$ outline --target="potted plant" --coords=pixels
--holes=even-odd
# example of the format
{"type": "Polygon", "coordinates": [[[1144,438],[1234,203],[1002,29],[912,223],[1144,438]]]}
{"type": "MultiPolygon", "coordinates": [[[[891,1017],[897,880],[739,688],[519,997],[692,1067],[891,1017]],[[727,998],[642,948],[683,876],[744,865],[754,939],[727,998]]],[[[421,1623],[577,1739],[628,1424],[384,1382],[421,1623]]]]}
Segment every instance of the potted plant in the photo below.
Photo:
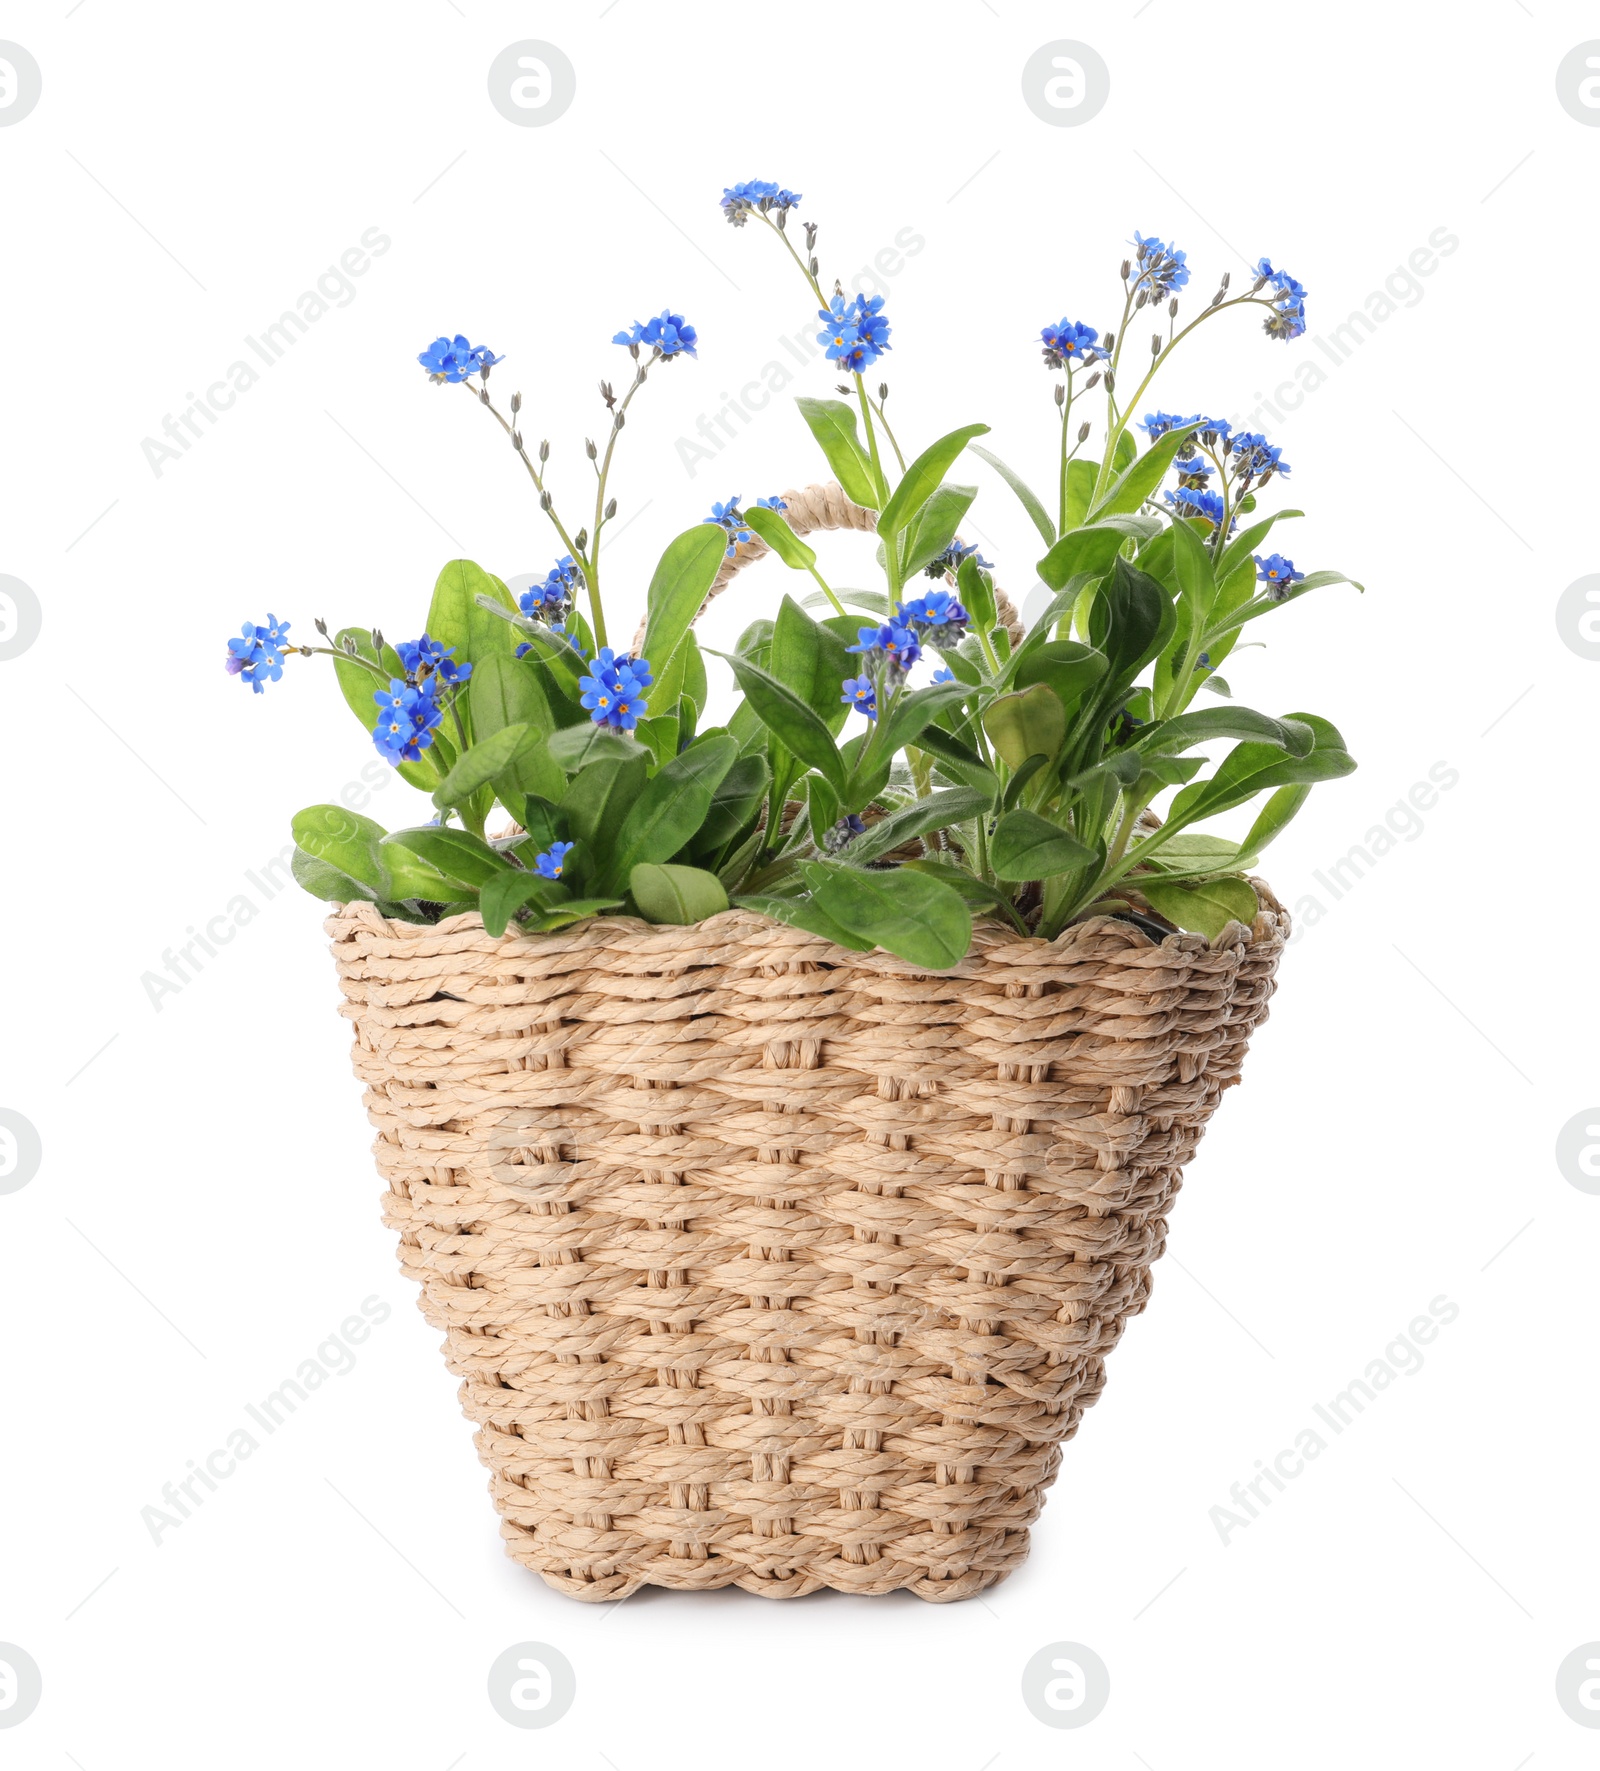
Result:
{"type": "Polygon", "coordinates": [[[295,816],[296,878],[334,907],[329,929],[401,1257],[460,1377],[511,1554],[575,1597],[617,1599],[645,1583],[790,1596],[822,1588],[960,1599],[1001,1578],[1026,1555],[1027,1529],[1127,1317],[1142,1308],[1181,1171],[1267,1006],[1288,917],[1250,868],[1316,785],[1355,767],[1336,728],[1312,713],[1271,716],[1236,705],[1220,671],[1245,627],[1342,576],[1299,571],[1276,547],[1262,497],[1289,471],[1275,445],[1213,417],[1147,409],[1151,379],[1195,327],[1253,307],[1273,341],[1304,333],[1304,289],[1264,259],[1240,293],[1222,287],[1189,319],[1185,253],[1135,234],[1112,331],[1065,319],[1040,333],[1057,411],[1048,502],[961,426],[913,455],[895,436],[877,366],[893,347],[882,298],[826,290],[798,194],[755,180],[723,193],[730,222],[769,231],[803,278],[842,397],[799,400],[832,482],[743,502],[736,495],[669,542],[651,580],[641,632],[623,653],[608,628],[601,558],[618,444],[646,382],[696,356],[696,329],[671,309],[617,332],[632,379],[601,383],[607,433],[587,447],[594,508],[578,520],[549,481],[550,445],[524,440],[521,394],[495,402],[490,350],[441,337],[420,358],[435,384],[462,387],[503,430],[562,552],[520,598],[471,560],[445,565],[417,640],[349,627],[303,645],[272,617],[229,642],[228,667],[260,693],[292,656],[331,655],[339,687],[383,756],[431,803],[394,832],[337,805],[295,816]],[[1047,604],[1025,629],[961,526],[976,489],[946,478],[967,453],[994,469],[1039,529],[1047,604]],[[745,565],[771,551],[805,588],[719,654],[743,698],[715,721],[695,614],[745,565]],[[875,536],[881,589],[836,591],[804,536],[825,527],[875,536]],[[1248,805],[1242,837],[1205,826],[1248,805]]]}

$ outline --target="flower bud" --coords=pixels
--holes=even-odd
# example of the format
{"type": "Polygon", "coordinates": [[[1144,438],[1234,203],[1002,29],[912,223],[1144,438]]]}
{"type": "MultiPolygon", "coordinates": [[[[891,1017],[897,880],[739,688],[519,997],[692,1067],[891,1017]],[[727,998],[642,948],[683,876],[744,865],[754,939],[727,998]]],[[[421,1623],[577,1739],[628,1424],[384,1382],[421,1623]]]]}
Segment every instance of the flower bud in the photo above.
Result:
{"type": "Polygon", "coordinates": [[[1108,332],[1105,336],[1103,343],[1105,348],[1108,352],[1113,349],[1115,341],[1115,336],[1114,332],[1108,332]]]}
{"type": "Polygon", "coordinates": [[[604,516],[605,520],[609,520],[615,517],[618,507],[618,500],[614,497],[607,502],[604,512],[604,516]]]}
{"type": "Polygon", "coordinates": [[[1162,345],[1162,340],[1159,333],[1152,336],[1151,351],[1153,357],[1159,355],[1162,345]]]}
{"type": "Polygon", "coordinates": [[[614,430],[619,430],[624,427],[626,420],[625,413],[620,409],[615,412],[613,419],[613,424],[614,430]]]}
{"type": "Polygon", "coordinates": [[[553,498],[551,493],[547,490],[541,492],[540,497],[540,505],[542,510],[549,512],[553,506],[553,498]]]}
{"type": "Polygon", "coordinates": [[[538,456],[541,463],[548,462],[550,451],[550,445],[548,440],[542,440],[539,446],[538,456]]]}
{"type": "Polygon", "coordinates": [[[593,440],[585,438],[585,451],[588,458],[592,461],[596,460],[598,452],[597,447],[593,440]]]}
{"type": "Polygon", "coordinates": [[[1066,394],[1065,384],[1057,383],[1054,389],[1054,396],[1055,402],[1058,408],[1064,406],[1066,394]]]}
{"type": "Polygon", "coordinates": [[[1077,435],[1077,440],[1080,444],[1088,438],[1091,430],[1091,425],[1087,420],[1080,425],[1077,435]]]}
{"type": "Polygon", "coordinates": [[[1131,262],[1125,258],[1122,262],[1120,268],[1120,276],[1125,283],[1131,274],[1131,262]]]}
{"type": "Polygon", "coordinates": [[[512,445],[515,450],[520,453],[523,447],[523,440],[519,430],[513,429],[511,436],[512,445]]]}
{"type": "Polygon", "coordinates": [[[1100,381],[1102,377],[1102,372],[1097,369],[1089,378],[1085,385],[1086,390],[1093,389],[1100,381]]]}
{"type": "Polygon", "coordinates": [[[1108,368],[1105,373],[1105,385],[1108,393],[1114,392],[1115,382],[1114,372],[1108,368]]]}
{"type": "Polygon", "coordinates": [[[329,637],[329,631],[325,620],[318,616],[314,621],[314,626],[317,631],[325,637],[329,637]]]}
{"type": "Polygon", "coordinates": [[[852,391],[848,384],[835,384],[837,393],[848,396],[852,391]]]}
{"type": "Polygon", "coordinates": [[[381,655],[385,642],[382,630],[374,626],[371,635],[374,652],[381,655]]]}
{"type": "Polygon", "coordinates": [[[887,382],[880,382],[878,390],[880,403],[886,401],[889,395],[889,387],[887,382]]]}
{"type": "Polygon", "coordinates": [[[583,552],[587,545],[588,537],[586,528],[580,528],[574,539],[574,546],[579,553],[583,552]]]}
{"type": "MultiPolygon", "coordinates": [[[[478,391],[480,402],[487,407],[490,403],[489,397],[486,386],[480,384],[478,391]]],[[[487,368],[483,372],[487,377],[487,368]]]]}
{"type": "Polygon", "coordinates": [[[1179,305],[1177,297],[1173,297],[1170,301],[1168,307],[1169,317],[1175,318],[1177,316],[1179,305]]]}
{"type": "Polygon", "coordinates": [[[1229,286],[1231,281],[1231,272],[1225,272],[1222,276],[1220,284],[1220,288],[1225,292],[1229,286]]]}
{"type": "Polygon", "coordinates": [[[780,209],[778,213],[777,226],[780,231],[786,231],[786,221],[787,209],[780,209]]]}
{"type": "Polygon", "coordinates": [[[1212,299],[1209,307],[1214,308],[1218,306],[1223,302],[1225,294],[1225,290],[1219,289],[1212,299]]]}
{"type": "Polygon", "coordinates": [[[1252,285],[1252,294],[1256,293],[1264,286],[1267,281],[1266,276],[1259,276],[1252,285]]]}
{"type": "Polygon", "coordinates": [[[522,396],[519,389],[511,395],[510,404],[510,410],[514,417],[520,410],[522,402],[522,396]]]}
{"type": "Polygon", "coordinates": [[[1149,290],[1145,288],[1141,288],[1135,302],[1135,311],[1146,305],[1149,294],[1149,290]]]}

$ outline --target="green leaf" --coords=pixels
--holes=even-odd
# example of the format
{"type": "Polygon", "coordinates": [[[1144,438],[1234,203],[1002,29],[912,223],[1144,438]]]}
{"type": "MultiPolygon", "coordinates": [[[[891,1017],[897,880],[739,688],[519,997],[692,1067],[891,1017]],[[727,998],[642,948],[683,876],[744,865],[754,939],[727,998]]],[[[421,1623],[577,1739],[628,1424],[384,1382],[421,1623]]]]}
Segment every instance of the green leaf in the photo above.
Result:
{"type": "Polygon", "coordinates": [[[890,757],[905,745],[917,742],[920,734],[937,718],[975,698],[974,691],[966,684],[958,680],[912,691],[902,688],[890,700],[887,713],[880,713],[882,732],[875,748],[881,756],[890,757]]]}
{"type": "Polygon", "coordinates": [[[494,653],[474,667],[468,690],[472,732],[479,743],[511,725],[524,725],[539,733],[547,734],[554,728],[537,666],[504,653],[494,653]]]}
{"type": "Polygon", "coordinates": [[[291,860],[291,872],[296,881],[310,894],[326,902],[376,901],[377,893],[335,866],[296,847],[291,860]]]}
{"type": "Polygon", "coordinates": [[[1170,430],[1120,472],[1092,513],[1096,517],[1109,513],[1133,512],[1155,490],[1169,469],[1178,450],[1193,434],[1198,426],[1188,425],[1170,430]]]}
{"type": "Polygon", "coordinates": [[[456,663],[471,662],[474,666],[496,654],[512,655],[518,642],[515,628],[480,606],[476,598],[485,597],[509,614],[517,614],[516,604],[503,582],[470,560],[460,559],[449,561],[438,575],[428,613],[425,632],[442,646],[454,647],[456,663]]]}
{"type": "MultiPolygon", "coordinates": [[[[1141,854],[1149,842],[1138,844],[1128,852],[1127,859],[1136,866],[1143,864],[1155,869],[1161,878],[1210,878],[1222,873],[1234,873],[1255,863],[1257,857],[1254,851],[1230,840],[1196,832],[1185,832],[1160,845],[1159,850],[1146,857],[1141,854]]],[[[1140,887],[1147,876],[1135,874],[1127,880],[1130,885],[1140,887]]]]}
{"type": "Polygon", "coordinates": [[[1067,478],[1066,520],[1062,530],[1063,537],[1072,531],[1083,526],[1088,519],[1088,508],[1098,473],[1097,464],[1085,459],[1075,459],[1068,463],[1067,478]]]}
{"type": "MultiPolygon", "coordinates": [[[[387,690],[387,681],[345,656],[334,659],[335,674],[346,703],[370,737],[378,719],[376,695],[387,690]]],[[[431,792],[439,777],[431,760],[398,763],[397,771],[410,785],[431,792]]],[[[347,628],[339,631],[333,641],[334,648],[342,653],[347,640],[355,641],[359,656],[374,662],[379,661],[368,629],[347,628]]],[[[405,676],[403,665],[391,647],[384,646],[382,664],[391,679],[405,676]]]]}
{"type": "Polygon", "coordinates": [[[552,906],[549,910],[530,916],[525,928],[542,933],[555,932],[605,911],[622,908],[624,901],[613,898],[589,897],[563,901],[552,906]]]}
{"type": "Polygon", "coordinates": [[[696,924],[729,908],[728,896],[716,875],[694,867],[678,865],[643,863],[634,866],[629,875],[630,893],[642,916],[652,923],[682,925],[696,924]]]}
{"type": "Polygon", "coordinates": [[[854,661],[844,640],[830,628],[813,620],[793,599],[785,595],[775,623],[765,670],[803,699],[833,735],[838,733],[851,711],[841,700],[841,682],[854,673],[854,661]]]}
{"type": "Polygon", "coordinates": [[[1065,740],[1067,724],[1066,713],[1061,700],[1047,684],[1039,682],[1026,689],[1001,696],[985,709],[982,718],[984,729],[999,754],[1010,768],[1018,768],[1033,754],[1054,758],[1065,740]]]}
{"type": "Polygon", "coordinates": [[[791,569],[807,570],[815,565],[816,556],[814,550],[801,539],[777,511],[757,506],[743,513],[748,527],[791,569]]]}
{"type": "Polygon", "coordinates": [[[1335,727],[1315,715],[1297,714],[1287,716],[1312,728],[1314,746],[1305,756],[1291,756],[1275,746],[1262,743],[1237,744],[1209,780],[1194,783],[1175,796],[1168,814],[1168,827],[1185,824],[1220,814],[1268,789],[1283,786],[1306,786],[1350,774],[1356,767],[1335,727]]]}
{"type": "Polygon", "coordinates": [[[909,579],[945,551],[955,538],[962,519],[977,495],[977,487],[957,485],[946,482],[938,486],[925,504],[908,538],[901,572],[909,579]]]}
{"type": "Polygon", "coordinates": [[[992,796],[973,787],[962,786],[936,791],[913,802],[879,821],[849,843],[840,857],[852,865],[860,866],[877,859],[904,843],[970,818],[986,815],[992,807],[992,796]]]}
{"type": "Polygon", "coordinates": [[[389,877],[392,895],[397,899],[421,900],[443,904],[461,897],[463,884],[446,876],[436,867],[408,846],[386,839],[379,847],[379,854],[389,877]]]}
{"type": "Polygon", "coordinates": [[[576,773],[594,761],[608,758],[623,760],[647,755],[646,749],[630,736],[610,729],[586,718],[582,723],[555,732],[548,741],[548,752],[561,769],[568,773],[576,773]]]}
{"type": "Polygon", "coordinates": [[[386,833],[376,822],[342,806],[325,804],[306,808],[295,815],[290,826],[297,846],[313,859],[327,863],[367,887],[374,897],[393,897],[378,848],[386,833]]]}
{"type": "Polygon", "coordinates": [[[901,864],[903,868],[925,875],[951,887],[970,905],[982,909],[998,909],[1014,923],[1018,920],[1009,900],[1002,892],[980,880],[960,866],[933,858],[914,858],[901,864]]]}
{"type": "Polygon", "coordinates": [[[553,634],[549,628],[538,622],[527,622],[510,630],[516,643],[526,643],[530,648],[529,654],[547,674],[549,689],[573,707],[579,702],[578,682],[589,668],[582,652],[571,644],[569,639],[553,634]]]}
{"type": "Polygon", "coordinates": [[[508,871],[489,880],[480,891],[478,907],[486,932],[496,938],[502,936],[514,915],[531,904],[542,910],[567,893],[560,884],[532,872],[508,871]]]}
{"type": "Polygon", "coordinates": [[[575,840],[583,843],[604,873],[618,833],[644,788],[646,779],[646,753],[642,749],[630,756],[604,756],[585,765],[573,779],[560,802],[559,811],[575,840]]]}
{"type": "MultiPolygon", "coordinates": [[[[957,573],[958,595],[962,604],[970,614],[977,629],[985,633],[992,631],[998,622],[997,608],[991,576],[978,567],[975,555],[967,555],[960,563],[957,573]]],[[[948,663],[952,653],[940,648],[948,663]]]]}
{"type": "Polygon", "coordinates": [[[514,851],[530,865],[538,854],[548,849],[555,840],[561,839],[561,828],[557,806],[548,799],[534,794],[523,797],[521,812],[518,819],[525,834],[514,844],[514,851]]]}
{"type": "Polygon", "coordinates": [[[385,842],[410,850],[456,886],[466,888],[466,895],[471,894],[500,872],[510,870],[511,863],[482,839],[464,830],[429,825],[392,832],[385,842]]]}
{"type": "Polygon", "coordinates": [[[971,914],[961,896],[946,884],[908,869],[868,871],[834,863],[809,863],[803,869],[818,908],[859,940],[867,940],[922,970],[943,971],[959,963],[969,949],[972,931],[971,914]]]}
{"type": "Polygon", "coordinates": [[[470,746],[463,752],[433,795],[434,804],[441,809],[463,805],[480,788],[510,769],[522,749],[543,750],[545,742],[541,735],[523,723],[504,727],[490,737],[470,746]]]}
{"type": "Polygon", "coordinates": [[[831,784],[820,774],[807,775],[804,785],[807,795],[807,813],[812,842],[817,849],[822,850],[840,818],[839,798],[831,784]]]}
{"type": "Polygon", "coordinates": [[[788,926],[796,927],[830,941],[836,945],[854,951],[870,951],[875,942],[854,936],[828,915],[812,899],[788,898],[764,894],[738,895],[733,901],[736,907],[747,910],[788,926]]]}
{"type": "Polygon", "coordinates": [[[641,656],[666,668],[707,596],[726,554],[727,534],[719,525],[702,522],[674,538],[663,552],[650,582],[647,600],[647,623],[641,656]]]}
{"type": "Polygon", "coordinates": [[[1161,650],[1175,625],[1176,614],[1168,593],[1158,581],[1119,557],[1113,564],[1109,581],[1103,583],[1091,609],[1090,641],[1107,656],[1111,682],[1128,681],[1161,650]]]}
{"type": "Polygon", "coordinates": [[[970,451],[996,470],[1018,498],[1048,547],[1052,546],[1056,539],[1054,523],[1036,494],[1001,460],[983,447],[972,443],[970,451]]]}
{"type": "Polygon", "coordinates": [[[639,865],[665,863],[700,830],[710,808],[714,792],[738,758],[737,741],[726,732],[702,738],[662,768],[643,788],[629,810],[615,839],[607,879],[626,880],[639,865]]]}
{"type": "Polygon", "coordinates": [[[1312,730],[1301,722],[1278,720],[1246,708],[1229,706],[1194,710],[1143,728],[1131,748],[1146,754],[1177,754],[1191,747],[1217,739],[1241,739],[1270,744],[1297,757],[1309,754],[1314,742],[1312,730]]]}
{"type": "Polygon", "coordinates": [[[1217,585],[1210,553],[1201,540],[1192,520],[1179,517],[1170,525],[1174,572],[1191,624],[1189,632],[1203,626],[1215,601],[1217,585]]]}
{"type": "Polygon", "coordinates": [[[915,741],[918,748],[935,757],[942,768],[967,784],[985,791],[992,796],[999,791],[999,780],[995,773],[976,751],[936,724],[928,724],[915,741]]]}
{"type": "Polygon", "coordinates": [[[1124,429],[1118,433],[1113,456],[1113,468],[1119,471],[1129,466],[1138,455],[1137,442],[1129,430],[1124,429]]]}
{"type": "MultiPolygon", "coordinates": [[[[1111,524],[1103,523],[1067,531],[1036,565],[1043,582],[1053,591],[1061,591],[1071,579],[1084,574],[1091,579],[1101,577],[1109,570],[1128,536],[1122,528],[1111,524]]],[[[1036,628],[1046,625],[1043,621],[1034,623],[1036,628]]]]}
{"type": "Polygon", "coordinates": [[[1189,885],[1143,878],[1131,882],[1159,914],[1182,929],[1198,932],[1214,942],[1231,921],[1237,921],[1249,928],[1259,911],[1259,903],[1249,882],[1238,876],[1224,876],[1189,885]]]}
{"type": "Polygon", "coordinates": [[[709,807],[692,844],[697,856],[709,855],[742,835],[758,815],[770,784],[771,774],[765,757],[759,754],[746,754],[738,757],[714,789],[709,807]]]}
{"type": "Polygon", "coordinates": [[[877,509],[879,501],[872,477],[869,460],[857,436],[855,410],[841,401],[799,397],[795,403],[820,446],[837,481],[849,499],[867,508],[877,509]]]}
{"type": "Polygon", "coordinates": [[[1288,785],[1280,788],[1271,795],[1260,811],[1240,847],[1241,853],[1253,857],[1280,833],[1298,812],[1310,793],[1309,785],[1288,785]]]}
{"type": "Polygon", "coordinates": [[[845,766],[830,729],[805,700],[773,675],[740,656],[712,652],[728,661],[750,705],[775,738],[805,764],[818,769],[842,795],[845,783],[845,766]]]}
{"type": "Polygon", "coordinates": [[[990,861],[998,878],[1015,881],[1040,880],[1059,873],[1081,869],[1095,862],[1096,854],[1063,828],[1026,809],[1015,809],[1002,815],[990,840],[990,861]]]}
{"type": "Polygon", "coordinates": [[[1024,689],[1037,682],[1045,683],[1055,692],[1069,713],[1106,674],[1107,661],[1101,653],[1075,641],[1051,641],[1031,648],[1020,657],[1013,679],[1016,689],[1024,689]]]}
{"type": "Polygon", "coordinates": [[[635,729],[635,736],[642,741],[658,765],[669,760],[678,753],[680,735],[678,718],[675,714],[670,716],[648,717],[639,720],[635,729]]]}
{"type": "Polygon", "coordinates": [[[963,427],[947,434],[926,449],[912,462],[882,511],[876,528],[880,539],[889,540],[906,527],[932,496],[945,474],[972,438],[988,432],[989,426],[980,423],[963,427]]]}

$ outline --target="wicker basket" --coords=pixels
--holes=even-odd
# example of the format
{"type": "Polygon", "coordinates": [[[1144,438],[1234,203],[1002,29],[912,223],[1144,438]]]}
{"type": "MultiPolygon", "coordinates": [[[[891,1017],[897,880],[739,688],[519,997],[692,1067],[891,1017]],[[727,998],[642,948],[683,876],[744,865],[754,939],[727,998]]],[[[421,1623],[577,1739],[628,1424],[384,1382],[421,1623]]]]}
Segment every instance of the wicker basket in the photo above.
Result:
{"type": "Polygon", "coordinates": [[[509,1552],[559,1590],[587,1600],[620,1599],[645,1584],[793,1597],[821,1589],[962,1599],[1001,1579],[1025,1558],[1029,1527],[1127,1318],[1144,1307],[1182,1169],[1265,1012],[1289,919],[1262,885],[1255,926],[1154,942],[1129,922],[1097,917],[1046,943],[983,924],[968,958],[950,973],[926,974],[881,953],[861,955],[738,910],[685,929],[608,916],[549,937],[489,939],[475,914],[427,927],[384,920],[370,903],[345,905],[328,922],[401,1259],[459,1377],[509,1552]]]}

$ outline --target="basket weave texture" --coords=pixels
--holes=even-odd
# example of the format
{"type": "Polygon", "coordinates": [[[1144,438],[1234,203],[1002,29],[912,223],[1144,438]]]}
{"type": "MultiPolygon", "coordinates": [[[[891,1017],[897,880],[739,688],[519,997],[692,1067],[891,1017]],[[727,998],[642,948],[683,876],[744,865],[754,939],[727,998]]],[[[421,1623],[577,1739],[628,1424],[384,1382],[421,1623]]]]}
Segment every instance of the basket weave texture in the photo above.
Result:
{"type": "Polygon", "coordinates": [[[1262,885],[1255,926],[1154,942],[1129,922],[1097,917],[1047,943],[984,924],[960,967],[930,975],[882,953],[861,955],[736,909],[689,929],[605,916],[551,937],[491,939],[474,913],[430,927],[386,920],[368,903],[344,905],[327,921],[401,1260],[458,1376],[510,1555],[575,1598],[617,1600],[645,1584],[793,1597],[822,1588],[959,1600],[1001,1579],[1026,1557],[1029,1526],[1128,1317],[1143,1309],[1182,1169],[1265,1012],[1289,919],[1262,885]]]}

